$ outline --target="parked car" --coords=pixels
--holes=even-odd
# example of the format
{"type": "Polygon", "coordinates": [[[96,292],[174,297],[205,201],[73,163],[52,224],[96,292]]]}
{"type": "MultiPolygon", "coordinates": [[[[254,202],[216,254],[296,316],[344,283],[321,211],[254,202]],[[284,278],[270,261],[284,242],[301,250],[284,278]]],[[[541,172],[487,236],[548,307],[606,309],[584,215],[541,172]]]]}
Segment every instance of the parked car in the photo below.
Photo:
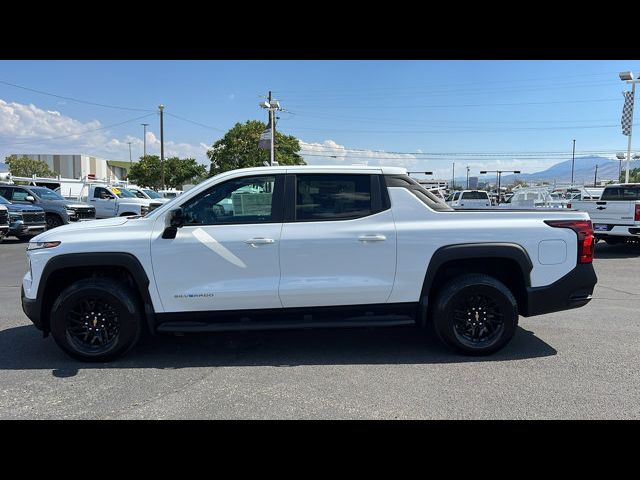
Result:
{"type": "Polygon", "coordinates": [[[0,204],[4,206],[8,211],[9,217],[9,228],[6,236],[14,236],[20,239],[28,239],[45,231],[46,227],[45,213],[43,209],[39,207],[29,205],[13,204],[0,195],[0,204]]]}
{"type": "Polygon", "coordinates": [[[6,206],[0,204],[0,241],[8,234],[9,228],[9,215],[6,206]]]}
{"type": "Polygon", "coordinates": [[[109,218],[113,217],[139,215],[144,216],[150,211],[162,205],[162,202],[139,198],[133,193],[122,187],[112,185],[100,184],[87,184],[83,189],[82,200],[87,202],[95,206],[96,214],[96,218],[109,218]]]}
{"type": "Polygon", "coordinates": [[[601,239],[610,244],[616,244],[623,243],[630,239],[640,239],[640,183],[631,183],[627,184],[614,184],[606,186],[599,200],[581,201],[572,200],[568,206],[576,210],[587,212],[593,222],[596,239],[601,239]]]}
{"type": "Polygon", "coordinates": [[[83,226],[67,225],[35,237],[26,250],[30,267],[22,281],[22,306],[28,317],[72,357],[86,361],[104,361],[118,357],[134,346],[144,328],[154,332],[190,332],[321,327],[416,325],[422,327],[432,324],[438,337],[448,346],[468,355],[487,355],[504,347],[515,334],[519,315],[530,316],[578,307],[589,303],[597,279],[592,265],[593,237],[588,214],[574,211],[452,210],[398,167],[273,166],[230,171],[217,175],[143,217],[98,220],[83,226]],[[231,212],[220,205],[230,199],[231,212]]]}
{"type": "Polygon", "coordinates": [[[491,207],[491,202],[487,192],[480,190],[461,190],[453,193],[450,198],[446,203],[454,208],[465,208],[469,209],[491,207]]]}
{"type": "Polygon", "coordinates": [[[125,188],[136,195],[136,197],[151,200],[157,201],[163,203],[165,203],[171,200],[170,198],[166,198],[164,197],[154,190],[130,185],[125,188]]]}
{"type": "Polygon", "coordinates": [[[95,208],[87,204],[67,200],[51,189],[44,187],[20,185],[0,185],[0,195],[14,204],[32,205],[40,207],[45,211],[45,216],[47,228],[51,229],[71,222],[91,220],[95,219],[95,208]]]}
{"type": "Polygon", "coordinates": [[[533,208],[566,208],[568,201],[557,198],[554,199],[548,190],[544,188],[522,188],[514,191],[512,196],[507,201],[499,204],[499,207],[504,208],[524,209],[533,208]]]}

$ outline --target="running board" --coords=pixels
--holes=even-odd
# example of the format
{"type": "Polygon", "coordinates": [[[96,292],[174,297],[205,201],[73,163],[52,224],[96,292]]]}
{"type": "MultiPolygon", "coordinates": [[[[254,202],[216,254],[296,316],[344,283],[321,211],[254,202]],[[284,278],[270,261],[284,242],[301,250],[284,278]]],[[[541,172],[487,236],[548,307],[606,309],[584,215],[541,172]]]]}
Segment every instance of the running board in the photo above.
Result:
{"type": "Polygon", "coordinates": [[[162,323],[157,327],[157,332],[187,333],[241,331],[299,329],[312,328],[331,328],[382,327],[408,325],[415,325],[415,319],[409,316],[401,315],[379,316],[377,320],[370,316],[362,317],[356,317],[327,321],[270,321],[248,322],[244,321],[224,322],[171,321],[162,323]]]}

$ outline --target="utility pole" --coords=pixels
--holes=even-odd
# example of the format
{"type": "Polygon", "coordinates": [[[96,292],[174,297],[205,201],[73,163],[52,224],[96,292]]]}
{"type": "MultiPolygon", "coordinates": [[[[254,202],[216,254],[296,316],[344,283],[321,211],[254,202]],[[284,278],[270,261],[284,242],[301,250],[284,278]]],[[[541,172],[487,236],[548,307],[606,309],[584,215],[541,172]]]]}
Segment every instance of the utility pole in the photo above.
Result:
{"type": "Polygon", "coordinates": [[[146,157],[146,127],[150,124],[146,123],[142,123],[141,125],[143,126],[143,157],[146,157]]]}
{"type": "MultiPolygon", "coordinates": [[[[270,108],[269,110],[271,130],[271,134],[270,157],[270,165],[273,166],[275,159],[275,116],[273,108],[270,108]]],[[[272,93],[273,92],[269,91],[268,96],[268,100],[270,107],[272,104],[272,93]]]]}
{"type": "Polygon", "coordinates": [[[159,105],[160,117],[160,135],[161,147],[160,145],[161,154],[160,158],[161,162],[161,177],[162,189],[165,190],[165,184],[164,161],[164,146],[163,123],[163,115],[164,105],[159,105]]]}
{"type": "Polygon", "coordinates": [[[595,168],[594,183],[594,187],[596,187],[597,181],[597,175],[598,169],[598,165],[596,164],[595,168]]]}
{"type": "Polygon", "coordinates": [[[455,162],[453,162],[452,167],[452,190],[455,190],[455,162]]]}
{"type": "Polygon", "coordinates": [[[574,171],[575,153],[575,147],[576,141],[574,138],[573,143],[572,164],[571,177],[571,184],[573,187],[574,177],[574,171]]]}
{"type": "Polygon", "coordinates": [[[468,164],[466,167],[467,172],[466,181],[466,188],[468,191],[469,187],[469,174],[470,168],[468,164]]]}
{"type": "Polygon", "coordinates": [[[133,143],[129,141],[128,143],[127,141],[129,148],[130,166],[129,172],[127,176],[128,179],[131,170],[132,164],[131,147],[131,143],[133,143]]]}

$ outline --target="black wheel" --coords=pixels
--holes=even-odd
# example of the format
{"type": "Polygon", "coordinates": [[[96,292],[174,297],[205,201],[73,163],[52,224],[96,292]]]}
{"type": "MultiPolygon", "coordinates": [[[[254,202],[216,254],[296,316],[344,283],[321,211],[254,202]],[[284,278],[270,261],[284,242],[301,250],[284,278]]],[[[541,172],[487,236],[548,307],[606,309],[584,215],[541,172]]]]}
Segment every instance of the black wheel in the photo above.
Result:
{"type": "Polygon", "coordinates": [[[27,242],[35,235],[19,235],[15,237],[18,238],[19,241],[23,242],[27,241],[27,242]]]}
{"type": "Polygon", "coordinates": [[[53,214],[47,214],[46,216],[46,220],[47,230],[49,230],[60,226],[64,224],[61,217],[57,215],[53,214]]]}
{"type": "Polygon", "coordinates": [[[470,355],[488,355],[504,347],[511,339],[515,333],[518,322],[518,312],[517,303],[512,293],[504,284],[492,277],[484,274],[466,274],[449,281],[438,294],[433,308],[433,324],[438,337],[448,346],[462,353],[470,355]]]}
{"type": "Polygon", "coordinates": [[[108,361],[124,354],[136,344],[140,336],[142,328],[141,308],[134,292],[112,279],[102,278],[94,278],[79,281],[69,286],[59,296],[51,309],[51,332],[57,344],[68,354],[78,360],[92,362],[108,361]]]}

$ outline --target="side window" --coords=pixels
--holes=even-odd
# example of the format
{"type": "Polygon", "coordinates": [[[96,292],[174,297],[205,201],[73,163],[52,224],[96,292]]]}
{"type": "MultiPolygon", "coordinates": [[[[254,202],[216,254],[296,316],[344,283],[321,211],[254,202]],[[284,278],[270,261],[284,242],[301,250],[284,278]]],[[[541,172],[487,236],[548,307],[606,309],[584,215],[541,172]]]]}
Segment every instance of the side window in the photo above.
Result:
{"type": "Polygon", "coordinates": [[[1,196],[9,201],[11,196],[11,192],[8,188],[4,188],[0,187],[0,196],[1,196]]]}
{"type": "Polygon", "coordinates": [[[274,214],[274,195],[276,188],[276,176],[268,175],[234,179],[212,187],[186,202],[182,206],[187,225],[243,224],[248,223],[268,223],[274,221],[279,221],[274,214]]]}
{"type": "Polygon", "coordinates": [[[29,194],[26,190],[22,189],[13,189],[12,198],[13,201],[26,201],[26,198],[29,194]]]}
{"type": "Polygon", "coordinates": [[[136,197],[141,198],[146,198],[142,192],[138,190],[132,189],[133,190],[129,190],[134,193],[136,197]]]}
{"type": "Polygon", "coordinates": [[[345,174],[305,174],[296,176],[296,194],[295,217],[296,221],[354,219],[372,214],[371,185],[371,175],[345,174]]]}
{"type": "Polygon", "coordinates": [[[103,193],[106,190],[100,187],[96,187],[94,190],[94,198],[98,199],[102,198],[103,193]]]}

